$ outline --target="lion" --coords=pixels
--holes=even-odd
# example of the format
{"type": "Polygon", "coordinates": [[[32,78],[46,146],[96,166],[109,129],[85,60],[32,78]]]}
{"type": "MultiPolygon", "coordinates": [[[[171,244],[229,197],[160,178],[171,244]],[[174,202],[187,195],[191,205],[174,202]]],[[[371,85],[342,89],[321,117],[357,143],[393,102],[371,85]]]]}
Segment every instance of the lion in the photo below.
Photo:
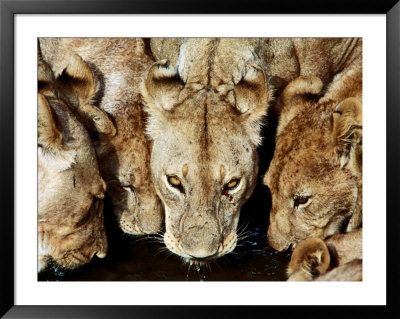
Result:
{"type": "Polygon", "coordinates": [[[289,281],[362,281],[362,229],[358,229],[352,232],[344,234],[336,234],[324,241],[319,238],[309,238],[302,241],[297,245],[293,252],[287,271],[289,281]]]}
{"type": "MultiPolygon", "coordinates": [[[[148,119],[146,130],[153,143],[150,164],[152,177],[155,189],[163,204],[165,213],[165,225],[164,242],[169,250],[182,258],[185,262],[202,264],[227,254],[235,248],[237,241],[236,231],[241,207],[251,195],[257,182],[258,163],[257,148],[261,143],[260,126],[265,115],[270,97],[267,78],[263,69],[263,61],[258,58],[254,46],[255,40],[243,39],[184,39],[179,48],[177,64],[172,63],[159,52],[157,59],[161,57],[149,70],[142,87],[142,92],[148,119]]],[[[167,58],[169,53],[165,52],[167,58]]]]}
{"type": "MultiPolygon", "coordinates": [[[[96,105],[109,116],[116,129],[114,133],[109,123],[94,123],[104,129],[108,127],[108,134],[101,134],[93,136],[96,152],[98,156],[100,171],[107,184],[107,191],[110,196],[113,206],[113,211],[120,227],[125,233],[136,235],[159,233],[163,228],[164,223],[162,207],[154,189],[150,174],[150,150],[151,146],[144,132],[145,119],[140,92],[140,84],[146,71],[154,61],[143,39],[129,38],[40,38],[41,55],[49,62],[55,74],[60,75],[58,79],[68,78],[63,71],[73,55],[78,54],[83,58],[95,76],[95,81],[101,89],[95,97],[96,105]]],[[[88,110],[84,110],[88,119],[93,118],[88,110]]]]}
{"type": "MultiPolygon", "coordinates": [[[[282,84],[300,75],[314,70],[316,66],[309,62],[314,58],[307,55],[306,40],[281,39],[275,46],[268,45],[270,39],[256,38],[225,38],[221,39],[199,38],[153,38],[150,42],[151,51],[157,62],[150,69],[144,82],[142,92],[148,114],[147,132],[153,143],[150,165],[155,188],[164,206],[166,226],[164,241],[168,249],[181,257],[186,261],[205,262],[231,252],[237,244],[236,232],[240,209],[252,192],[256,184],[258,169],[257,147],[261,144],[260,127],[265,121],[273,95],[280,90],[282,84]],[[273,58],[283,52],[298,64],[296,69],[287,76],[285,66],[278,67],[281,62],[273,58]],[[302,59],[286,42],[295,43],[300,49],[304,47],[302,59]]],[[[342,60],[332,60],[332,67],[326,68],[326,61],[319,61],[321,72],[327,82],[337,72],[341,71],[349,60],[345,52],[353,52],[358,40],[324,39],[312,42],[315,48],[320,47],[327,57],[342,53],[342,60]]]]}
{"type": "Polygon", "coordinates": [[[314,76],[320,78],[324,85],[328,85],[332,80],[334,76],[350,66],[358,58],[362,43],[362,38],[265,38],[265,56],[267,69],[267,73],[272,76],[277,76],[287,83],[300,76],[314,76]]]}
{"type": "MultiPolygon", "coordinates": [[[[335,75],[340,73],[354,63],[359,57],[362,47],[362,38],[252,38],[250,39],[228,39],[224,41],[241,41],[245,46],[252,47],[252,54],[256,55],[261,61],[261,63],[269,82],[270,94],[277,96],[286,85],[291,81],[300,76],[315,76],[320,78],[324,86],[324,91],[335,75]]],[[[157,60],[168,59],[172,67],[174,67],[179,64],[180,52],[180,46],[188,40],[184,38],[151,38],[150,45],[153,55],[157,60]]],[[[273,103],[269,112],[271,117],[279,116],[280,110],[275,108],[273,103]]],[[[197,42],[208,41],[212,39],[198,39],[197,42]]]]}
{"type": "MultiPolygon", "coordinates": [[[[89,262],[95,254],[101,258],[106,256],[108,245],[104,224],[103,207],[103,201],[106,185],[99,172],[95,151],[87,131],[66,102],[58,97],[61,93],[56,91],[55,80],[50,68],[44,61],[40,61],[38,67],[39,88],[38,99],[38,272],[45,270],[50,259],[63,268],[72,269],[89,262]]],[[[88,90],[94,89],[87,86],[88,90]]]]}
{"type": "Polygon", "coordinates": [[[286,250],[290,246],[294,247],[300,241],[310,237],[324,239],[337,233],[350,232],[360,227],[362,222],[362,107],[361,102],[362,90],[361,52],[346,69],[336,75],[325,91],[323,82],[317,77],[300,77],[289,83],[279,98],[279,105],[283,109],[278,123],[275,151],[271,162],[263,181],[270,189],[272,197],[272,207],[270,213],[270,224],[268,228],[268,239],[271,246],[278,250],[286,250]]]}

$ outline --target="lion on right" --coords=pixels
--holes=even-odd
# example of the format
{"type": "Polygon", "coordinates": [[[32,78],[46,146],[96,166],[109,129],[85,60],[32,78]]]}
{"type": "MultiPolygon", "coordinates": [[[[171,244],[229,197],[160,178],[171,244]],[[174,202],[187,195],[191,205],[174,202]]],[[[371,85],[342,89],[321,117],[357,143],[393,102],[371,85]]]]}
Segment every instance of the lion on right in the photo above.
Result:
{"type": "MultiPolygon", "coordinates": [[[[272,200],[268,238],[270,246],[277,250],[295,249],[298,244],[310,238],[315,238],[327,241],[340,234],[349,234],[359,230],[362,224],[362,74],[361,56],[351,67],[336,76],[325,91],[323,83],[319,78],[310,76],[300,77],[289,83],[280,96],[278,102],[281,112],[277,131],[274,155],[262,182],[270,188],[272,200]]],[[[319,251],[315,241],[304,250],[298,262],[309,257],[304,252],[319,251]]],[[[358,250],[349,253],[359,259],[361,254],[361,236],[356,236],[359,241],[358,250]]],[[[293,253],[292,259],[299,255],[293,253]]]]}

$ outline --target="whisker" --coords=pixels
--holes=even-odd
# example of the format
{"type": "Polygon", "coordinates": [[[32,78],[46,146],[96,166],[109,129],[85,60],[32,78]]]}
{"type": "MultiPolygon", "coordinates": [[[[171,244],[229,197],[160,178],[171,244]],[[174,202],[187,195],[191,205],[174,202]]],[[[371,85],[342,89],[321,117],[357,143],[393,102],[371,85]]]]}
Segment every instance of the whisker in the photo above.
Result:
{"type": "Polygon", "coordinates": [[[238,236],[237,241],[237,245],[244,244],[247,242],[249,242],[245,240],[251,237],[252,237],[250,233],[245,233],[240,236],[238,236]]]}
{"type": "Polygon", "coordinates": [[[159,251],[155,253],[154,256],[156,256],[166,252],[169,253],[170,253],[170,252],[167,247],[161,247],[157,250],[159,251]]]}
{"type": "Polygon", "coordinates": [[[163,260],[164,263],[169,257],[174,256],[176,255],[174,254],[168,250],[169,253],[167,254],[163,260]]]}
{"type": "Polygon", "coordinates": [[[245,229],[249,226],[250,222],[250,220],[247,221],[247,222],[240,227],[237,231],[237,236],[238,238],[242,236],[246,233],[249,232],[245,229]]]}
{"type": "Polygon", "coordinates": [[[225,265],[230,265],[229,258],[228,260],[227,255],[225,255],[220,258],[222,258],[221,261],[224,262],[225,265]]]}
{"type": "Polygon", "coordinates": [[[189,277],[190,270],[192,266],[192,265],[190,262],[188,265],[187,275],[186,273],[186,279],[190,278],[189,277]]]}

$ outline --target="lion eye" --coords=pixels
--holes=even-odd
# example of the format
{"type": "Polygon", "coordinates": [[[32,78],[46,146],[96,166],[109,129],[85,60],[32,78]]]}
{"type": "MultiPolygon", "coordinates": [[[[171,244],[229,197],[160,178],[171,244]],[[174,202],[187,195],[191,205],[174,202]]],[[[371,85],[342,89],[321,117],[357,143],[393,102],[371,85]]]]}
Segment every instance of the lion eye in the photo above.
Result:
{"type": "Polygon", "coordinates": [[[232,179],[231,181],[224,186],[224,190],[231,190],[235,189],[238,185],[240,180],[238,179],[232,179]]]}
{"type": "Polygon", "coordinates": [[[173,187],[178,189],[180,192],[184,193],[184,190],[181,182],[179,178],[175,176],[167,176],[168,183],[173,187]]]}
{"type": "Polygon", "coordinates": [[[299,197],[295,197],[294,202],[294,206],[297,207],[297,206],[306,204],[308,202],[310,197],[308,196],[297,196],[299,197]]]}
{"type": "Polygon", "coordinates": [[[176,187],[180,186],[181,185],[181,181],[179,180],[180,179],[174,176],[169,176],[168,178],[168,182],[169,182],[171,186],[176,187]]]}

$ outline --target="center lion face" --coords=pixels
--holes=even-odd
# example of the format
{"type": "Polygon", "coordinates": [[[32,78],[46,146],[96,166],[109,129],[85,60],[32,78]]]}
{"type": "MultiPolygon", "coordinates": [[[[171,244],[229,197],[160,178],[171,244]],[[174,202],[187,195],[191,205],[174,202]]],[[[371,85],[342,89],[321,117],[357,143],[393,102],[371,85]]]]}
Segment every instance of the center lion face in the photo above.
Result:
{"type": "Polygon", "coordinates": [[[259,130],[261,118],[265,115],[268,99],[267,85],[264,72],[257,67],[249,66],[248,75],[237,84],[223,84],[219,87],[214,88],[182,82],[174,69],[170,68],[167,61],[159,61],[151,69],[142,89],[148,115],[147,133],[153,142],[150,165],[153,183],[164,207],[166,230],[164,236],[164,241],[169,250],[180,256],[186,261],[205,262],[229,253],[235,248],[237,241],[236,231],[241,207],[250,196],[255,186],[258,167],[258,160],[256,150],[260,140],[259,130]]]}
{"type": "Polygon", "coordinates": [[[238,123],[237,115],[225,113],[229,106],[225,103],[209,103],[213,98],[205,91],[199,93],[192,99],[178,107],[174,112],[170,113],[161,134],[154,142],[151,159],[152,177],[158,194],[164,204],[166,225],[164,240],[167,247],[173,252],[185,259],[209,259],[219,257],[230,252],[235,248],[237,240],[236,231],[241,207],[254,189],[257,175],[257,161],[256,148],[250,143],[246,133],[238,123]]]}

